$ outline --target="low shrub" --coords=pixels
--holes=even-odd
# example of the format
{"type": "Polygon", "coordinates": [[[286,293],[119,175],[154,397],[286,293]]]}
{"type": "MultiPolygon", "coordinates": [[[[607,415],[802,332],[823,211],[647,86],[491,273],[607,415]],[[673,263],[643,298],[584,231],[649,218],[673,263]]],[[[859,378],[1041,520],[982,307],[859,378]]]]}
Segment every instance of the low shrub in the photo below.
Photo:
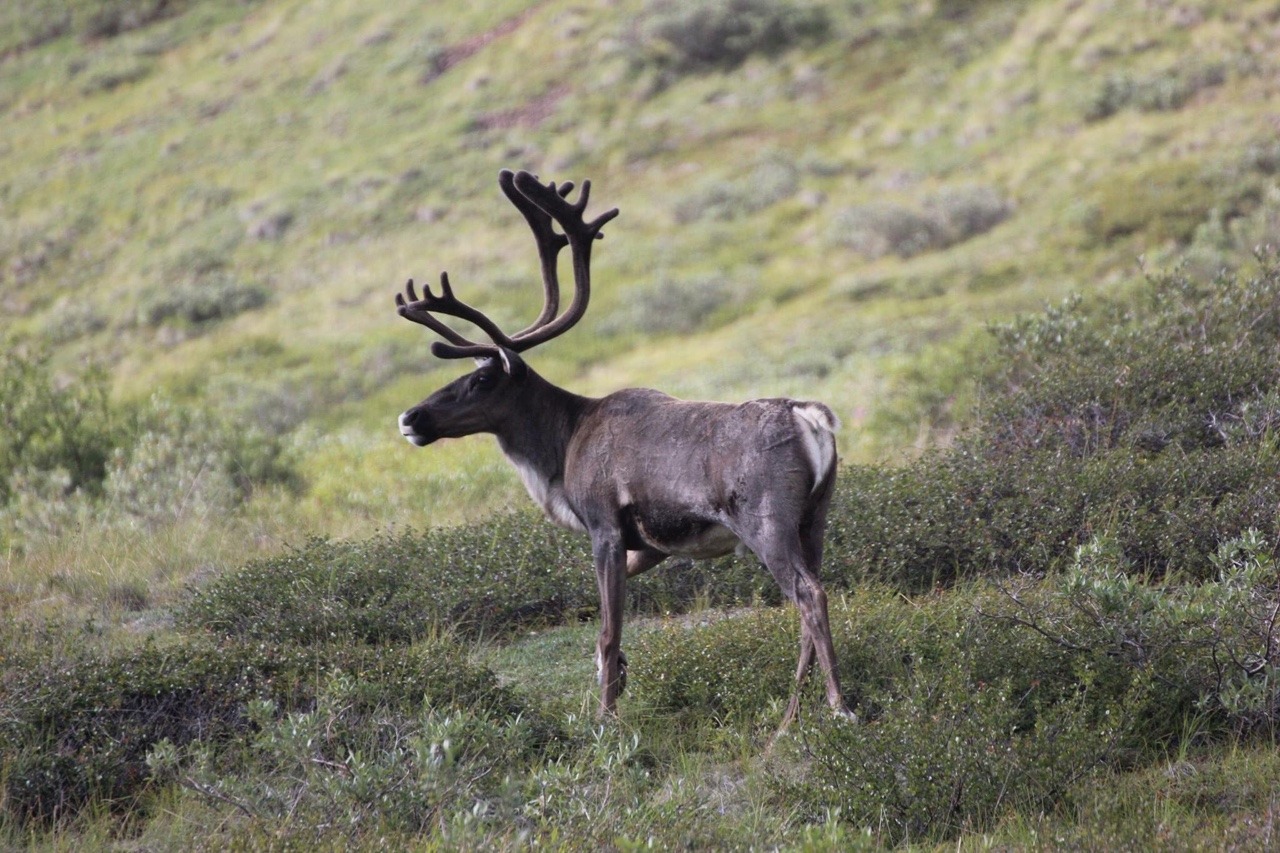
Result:
{"type": "Polygon", "coordinates": [[[0,506],[7,502],[12,493],[11,479],[17,472],[58,471],[65,475],[65,494],[81,489],[98,494],[114,449],[127,441],[128,418],[110,404],[107,374],[97,367],[71,377],[57,377],[46,352],[23,341],[8,339],[0,344],[0,506]]]}
{"type": "MultiPolygon", "coordinates": [[[[1280,655],[1273,640],[1279,574],[1268,543],[1254,531],[1223,544],[1214,554],[1217,577],[1198,585],[1145,583],[1130,576],[1125,558],[1113,540],[1098,539],[1079,549],[1071,569],[1045,580],[979,585],[907,602],[885,597],[873,611],[833,610],[838,652],[880,661],[878,675],[859,685],[864,724],[853,725],[821,713],[802,716],[795,746],[811,762],[797,777],[781,771],[775,781],[797,807],[816,815],[835,811],[855,826],[886,826],[890,841],[925,838],[936,841],[992,826],[1009,810],[1043,812],[1066,803],[1094,771],[1142,766],[1206,741],[1272,737],[1280,709],[1280,655]],[[895,633],[863,630],[860,643],[881,649],[872,653],[848,645],[849,623],[873,626],[880,619],[903,626],[895,633]]],[[[665,661],[667,679],[683,678],[680,661],[665,661]]],[[[719,665],[729,671],[743,664],[730,656],[719,665]]],[[[707,669],[701,661],[684,667],[707,669]]]]}
{"type": "Polygon", "coordinates": [[[483,709],[422,706],[392,713],[384,706],[377,715],[356,712],[346,698],[356,686],[351,675],[333,676],[321,691],[314,709],[280,716],[270,702],[256,703],[249,711],[258,722],[258,729],[237,752],[235,772],[229,771],[217,750],[202,742],[183,751],[167,740],[155,746],[147,760],[157,780],[174,781],[212,801],[233,804],[248,820],[232,828],[220,842],[231,848],[255,847],[255,837],[286,838],[293,844],[331,846],[341,838],[352,844],[371,836],[421,836],[462,815],[496,821],[509,819],[514,781],[541,755],[546,736],[531,718],[497,714],[483,709]],[[497,815],[499,801],[507,814],[497,815]]]}
{"type": "Polygon", "coordinates": [[[671,624],[658,631],[638,633],[629,652],[629,679],[639,700],[666,715],[686,711],[739,722],[751,719],[772,703],[790,696],[798,651],[799,623],[793,608],[761,609],[713,618],[700,625],[671,624]]]}
{"type": "Polygon", "coordinates": [[[962,184],[944,188],[925,198],[924,208],[939,224],[945,246],[954,245],[989,231],[1009,217],[1013,209],[1011,202],[991,186],[972,184],[962,184]]]}
{"type": "Polygon", "coordinates": [[[1085,107],[1085,118],[1089,121],[1100,121],[1129,107],[1144,112],[1160,112],[1180,109],[1200,91],[1222,85],[1226,79],[1226,67],[1220,63],[1206,64],[1181,64],[1175,68],[1145,76],[1138,76],[1128,72],[1113,73],[1105,77],[1085,107]]]}
{"type": "Polygon", "coordinates": [[[1092,191],[1085,199],[1088,211],[1084,219],[1087,235],[1096,241],[1105,242],[1139,233],[1153,245],[1172,240],[1184,245],[1215,206],[1221,204],[1224,195],[1221,176],[1210,174],[1199,161],[1187,159],[1162,162],[1150,162],[1112,177],[1092,191]]]}
{"type": "Polygon", "coordinates": [[[1197,226],[1183,259],[1187,274],[1210,278],[1225,270],[1235,274],[1241,267],[1252,263],[1252,254],[1261,247],[1273,244],[1280,231],[1280,184],[1273,183],[1263,189],[1255,206],[1234,210],[1229,206],[1214,207],[1205,219],[1197,226]]]}
{"type": "Polygon", "coordinates": [[[943,238],[938,225],[931,217],[906,206],[889,202],[871,202],[844,208],[834,215],[829,230],[829,238],[834,244],[846,247],[870,259],[875,259],[890,254],[909,257],[941,247],[943,238]]]}
{"type": "Polygon", "coordinates": [[[1151,278],[1133,298],[1087,304],[1079,300],[996,329],[998,347],[977,392],[982,404],[971,427],[951,446],[897,469],[848,468],[838,481],[828,532],[828,571],[843,582],[875,577],[915,589],[981,574],[1052,570],[1069,563],[1076,548],[1103,532],[1115,538],[1134,572],[1157,575],[1173,570],[1203,579],[1213,573],[1211,558],[1219,543],[1254,527],[1271,535],[1280,523],[1280,451],[1275,442],[1280,380],[1280,273],[1273,264],[1253,278],[1225,277],[1205,285],[1178,274],[1151,278]]]}
{"type": "Polygon", "coordinates": [[[111,402],[106,371],[93,366],[68,375],[56,374],[47,352],[17,339],[6,341],[0,356],[0,537],[19,540],[57,535],[69,525],[84,523],[158,523],[187,515],[229,511],[250,497],[256,488],[268,485],[299,486],[298,478],[281,440],[254,429],[244,429],[217,416],[156,397],[142,405],[122,405],[111,402]]]}
{"type": "Polygon", "coordinates": [[[641,66],[651,65],[681,73],[734,68],[754,54],[773,55],[797,45],[818,41],[826,37],[830,29],[830,17],[820,5],[794,0],[696,0],[692,2],[674,2],[670,0],[648,0],[643,11],[631,21],[625,38],[632,61],[641,66]]]}
{"type": "MultiPolygon", "coordinates": [[[[333,724],[326,731],[333,737],[356,737],[360,731],[378,731],[371,718],[392,711],[420,714],[425,707],[443,713],[459,707],[504,719],[529,711],[515,695],[498,684],[492,672],[469,663],[465,649],[446,639],[396,649],[283,644],[217,643],[198,638],[165,645],[149,643],[137,649],[113,653],[81,649],[70,657],[27,662],[31,665],[8,672],[0,702],[0,762],[7,769],[1,781],[5,815],[21,823],[48,823],[69,817],[88,804],[130,808],[149,786],[148,753],[162,743],[175,750],[189,745],[209,761],[258,732],[271,731],[333,697],[334,684],[340,684],[344,730],[333,724]]],[[[533,722],[527,723],[528,732],[544,732],[533,722]]]]}
{"type": "Polygon", "coordinates": [[[253,428],[246,429],[211,413],[179,405],[159,397],[137,406],[113,406],[106,397],[105,374],[91,369],[60,391],[43,358],[26,358],[11,352],[9,370],[0,369],[0,383],[13,393],[0,402],[0,411],[12,429],[0,442],[0,535],[17,544],[55,537],[75,525],[152,527],[184,518],[204,518],[238,509],[261,487],[280,486],[296,490],[301,484],[281,438],[253,428]]]}
{"type": "Polygon", "coordinates": [[[650,284],[628,288],[621,297],[621,304],[601,324],[601,331],[612,334],[639,332],[649,335],[666,334],[688,334],[721,317],[728,317],[743,302],[741,290],[724,277],[715,274],[684,279],[657,278],[650,284]]]}
{"type": "MultiPolygon", "coordinates": [[[[313,541],[297,551],[254,562],[221,576],[195,592],[179,613],[180,624],[224,636],[287,642],[357,641],[374,644],[404,642],[425,635],[443,623],[467,636],[504,636],[532,625],[554,624],[595,614],[599,601],[586,537],[557,529],[532,512],[519,512],[470,526],[384,536],[360,542],[313,541]]],[[[728,605],[779,598],[773,580],[752,560],[728,560],[662,567],[628,583],[628,607],[634,612],[661,612],[687,609],[695,600],[728,605]]]]}
{"type": "Polygon", "coordinates": [[[800,187],[800,173],[793,160],[780,153],[771,153],[759,159],[746,172],[735,178],[714,176],[699,183],[677,200],[674,210],[675,222],[682,224],[705,220],[729,221],[767,208],[794,195],[800,187]]]}
{"type": "Polygon", "coordinates": [[[1004,221],[1012,213],[1012,205],[994,188],[978,185],[960,185],[944,189],[926,198],[921,209],[890,202],[871,202],[844,208],[833,215],[827,238],[834,244],[848,248],[872,259],[891,254],[906,258],[948,247],[984,233],[1004,221]]]}
{"type": "Polygon", "coordinates": [[[223,271],[177,281],[143,295],[139,309],[139,319],[146,325],[154,327],[177,321],[194,327],[221,321],[268,304],[271,298],[270,290],[260,284],[243,282],[223,271]]]}

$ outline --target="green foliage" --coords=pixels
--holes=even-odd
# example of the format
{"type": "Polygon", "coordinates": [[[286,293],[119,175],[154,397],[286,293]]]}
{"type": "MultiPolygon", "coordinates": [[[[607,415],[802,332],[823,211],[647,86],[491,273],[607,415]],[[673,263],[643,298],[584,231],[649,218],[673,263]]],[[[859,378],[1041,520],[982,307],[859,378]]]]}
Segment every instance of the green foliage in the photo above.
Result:
{"type": "Polygon", "coordinates": [[[634,684],[637,697],[653,707],[656,713],[667,715],[684,711],[738,721],[751,720],[765,708],[790,694],[798,648],[799,624],[791,607],[784,610],[760,609],[730,616],[712,615],[704,624],[667,626],[662,631],[641,634],[630,655],[629,678],[634,684]]]}
{"type": "Polygon", "coordinates": [[[224,771],[225,758],[205,742],[183,752],[167,741],[157,745],[147,760],[158,779],[172,779],[201,795],[231,802],[251,819],[224,839],[228,846],[253,846],[251,839],[260,833],[298,845],[352,843],[372,833],[405,837],[431,832],[447,817],[468,816],[482,822],[495,799],[504,795],[515,775],[541,754],[542,735],[527,719],[468,708],[407,708],[390,719],[390,706],[380,707],[377,715],[358,711],[345,699],[356,688],[351,675],[334,675],[318,695],[315,710],[279,715],[271,702],[257,703],[249,711],[261,723],[240,753],[234,775],[224,771]]]}
{"type": "Polygon", "coordinates": [[[184,743],[198,736],[218,740],[244,730],[243,703],[254,696],[277,693],[286,700],[308,671],[308,662],[296,661],[296,652],[246,647],[236,650],[207,645],[177,649],[150,645],[117,656],[83,652],[71,659],[48,660],[26,670],[11,673],[2,698],[4,725],[0,735],[0,749],[6,768],[3,799],[7,815],[22,821],[51,821],[71,815],[91,800],[126,805],[146,784],[145,755],[151,744],[165,738],[184,743]]]}
{"type": "Polygon", "coordinates": [[[651,65],[681,73],[734,68],[754,54],[772,55],[797,45],[821,40],[827,36],[830,26],[828,14],[821,6],[789,0],[696,0],[692,2],[674,2],[670,0],[647,0],[645,10],[631,22],[629,35],[631,60],[640,65],[651,65]]]}
{"type": "MultiPolygon", "coordinates": [[[[595,613],[598,602],[586,537],[554,528],[537,515],[527,512],[505,515],[476,525],[376,537],[362,542],[313,541],[297,551],[258,561],[224,574],[196,591],[179,613],[180,623],[224,636],[284,642],[355,641],[369,643],[407,642],[445,623],[467,636],[504,636],[532,625],[545,625],[595,613]]],[[[778,597],[771,578],[752,561],[723,560],[680,568],[666,566],[628,584],[628,606],[634,611],[660,612],[687,609],[695,600],[728,605],[778,597]]]]}
{"type": "Polygon", "coordinates": [[[189,516],[207,517],[230,511],[244,502],[260,487],[271,485],[298,486],[297,474],[281,440],[252,429],[240,428],[214,415],[157,398],[140,407],[118,406],[110,402],[105,371],[91,367],[69,378],[54,375],[47,355],[15,342],[0,357],[0,528],[21,538],[54,537],[76,524],[155,524],[189,516]]]}
{"type": "Polygon", "coordinates": [[[1201,164],[1192,159],[1142,164],[1106,182],[1093,192],[1086,224],[1087,231],[1093,239],[1104,242],[1139,233],[1156,242],[1173,240],[1186,243],[1222,195],[1221,179],[1205,172],[1201,164]]]}
{"type": "MultiPolygon", "coordinates": [[[[844,633],[869,616],[900,626],[896,633],[862,629],[860,643],[883,647],[861,658],[880,662],[862,685],[862,713],[871,719],[860,726],[822,716],[803,719],[798,748],[813,764],[799,780],[780,775],[778,784],[796,804],[818,815],[833,810],[855,825],[888,825],[889,841],[950,838],[966,830],[985,830],[1013,810],[1034,814],[1058,808],[1088,790],[1080,784],[1098,770],[1145,764],[1210,739],[1270,736],[1280,718],[1280,696],[1275,687],[1280,661],[1274,642],[1278,574],[1269,544],[1252,531],[1216,551],[1217,578],[1199,585],[1153,585],[1135,579],[1114,540],[1096,540],[1079,550],[1073,568],[1046,582],[976,587],[960,596],[929,597],[885,614],[893,598],[868,611],[834,608],[838,654],[858,653],[844,633]]],[[[665,661],[667,679],[683,678],[678,662],[665,661]]],[[[732,673],[731,655],[720,664],[732,673]]]]}
{"type": "Polygon", "coordinates": [[[246,4],[254,0],[13,0],[0,15],[0,53],[10,50],[30,49],[65,35],[71,35],[84,40],[110,39],[124,33],[144,28],[161,20],[181,15],[191,7],[203,3],[246,4]]]}
{"type": "Polygon", "coordinates": [[[239,281],[225,274],[219,273],[199,276],[175,282],[145,294],[139,307],[139,319],[148,326],[159,326],[176,320],[194,327],[225,320],[267,304],[271,297],[270,290],[259,284],[239,281]]]}
{"type": "Polygon", "coordinates": [[[933,673],[911,679],[904,694],[882,697],[882,718],[863,726],[827,722],[808,726],[803,736],[817,770],[815,783],[787,791],[789,795],[817,807],[839,809],[840,816],[857,826],[879,825],[891,841],[946,838],[990,826],[1014,807],[1031,812],[1052,808],[1077,780],[1094,770],[1114,745],[1114,730],[1093,724],[1086,694],[1040,715],[1032,727],[1023,723],[1025,697],[1003,684],[975,684],[963,674],[933,673]]]}
{"type": "Polygon", "coordinates": [[[677,223],[686,224],[702,220],[728,221],[754,213],[793,196],[799,188],[800,173],[793,160],[776,151],[761,158],[748,170],[739,177],[714,176],[704,180],[683,195],[675,204],[674,213],[677,223]]]}
{"type": "MultiPolygon", "coordinates": [[[[1233,205],[1216,206],[1197,227],[1183,260],[1189,275],[1195,274],[1209,279],[1223,270],[1237,271],[1261,248],[1274,245],[1276,235],[1280,233],[1280,185],[1272,183],[1263,189],[1255,206],[1237,208],[1233,205]]],[[[1260,157],[1270,157],[1270,154],[1256,154],[1260,157]]]]}
{"type": "Polygon", "coordinates": [[[600,323],[603,331],[618,334],[640,332],[648,335],[663,334],[689,334],[721,317],[730,317],[743,301],[743,295],[737,285],[718,273],[684,279],[657,278],[651,285],[634,287],[627,291],[620,306],[600,323]]]}
{"type": "MultiPolygon", "coordinates": [[[[335,748],[362,739],[387,737],[373,721],[393,711],[418,715],[464,708],[500,719],[519,715],[525,707],[486,670],[468,662],[465,649],[448,640],[380,650],[360,646],[218,643],[196,639],[112,653],[81,649],[71,655],[28,661],[26,668],[10,671],[0,703],[0,761],[6,769],[2,783],[5,816],[20,822],[47,823],[72,816],[90,802],[117,808],[132,808],[151,783],[148,754],[154,749],[178,749],[190,745],[207,771],[223,762],[232,746],[273,741],[316,707],[333,715],[323,731],[335,748]]],[[[521,730],[526,743],[546,737],[542,725],[526,721],[521,730]]]]}
{"type": "Polygon", "coordinates": [[[1135,573],[1176,571],[1208,577],[1218,543],[1252,528],[1275,531],[1280,490],[1280,456],[1274,443],[1277,407],[1280,271],[1270,266],[1254,278],[1222,278],[1206,285],[1177,274],[1153,278],[1133,302],[1074,303],[996,329],[999,347],[980,392],[983,402],[976,423],[951,447],[896,470],[849,468],[839,480],[827,537],[833,570],[842,576],[885,578],[917,590],[958,577],[995,572],[1042,571],[1067,564],[1077,547],[1101,531],[1114,536],[1135,573]]]}
{"type": "Polygon", "coordinates": [[[8,338],[0,346],[0,507],[12,496],[12,477],[33,472],[60,472],[64,495],[78,489],[99,492],[113,449],[125,440],[125,419],[109,404],[107,376],[101,369],[90,369],[64,382],[53,371],[47,354],[28,344],[8,338]]]}
{"type": "Polygon", "coordinates": [[[941,245],[942,237],[936,223],[929,217],[908,207],[896,203],[876,201],[843,208],[833,217],[829,229],[829,238],[832,243],[848,248],[872,260],[892,253],[905,258],[928,251],[941,245]]]}
{"type": "Polygon", "coordinates": [[[925,199],[922,211],[892,202],[873,202],[847,207],[837,212],[829,225],[828,238],[833,244],[849,248],[872,260],[891,253],[906,258],[954,245],[986,232],[1007,218],[1012,210],[1010,203],[991,187],[972,185],[959,185],[947,188],[925,199]]]}
{"type": "Polygon", "coordinates": [[[1126,108],[1132,108],[1146,112],[1168,111],[1179,109],[1201,90],[1221,85],[1226,79],[1226,68],[1221,64],[1180,64],[1172,69],[1147,76],[1137,76],[1127,71],[1113,73],[1106,76],[1085,109],[1085,118],[1090,121],[1096,121],[1109,117],[1126,108]]]}

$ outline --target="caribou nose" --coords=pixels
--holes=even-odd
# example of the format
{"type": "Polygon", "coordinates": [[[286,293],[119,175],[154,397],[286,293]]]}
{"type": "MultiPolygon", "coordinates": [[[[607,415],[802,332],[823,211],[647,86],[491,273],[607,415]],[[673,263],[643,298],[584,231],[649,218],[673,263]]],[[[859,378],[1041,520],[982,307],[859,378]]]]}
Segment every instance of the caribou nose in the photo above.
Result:
{"type": "Polygon", "coordinates": [[[421,413],[410,409],[400,415],[398,421],[400,433],[412,444],[419,447],[425,446],[430,440],[422,423],[421,413]]]}

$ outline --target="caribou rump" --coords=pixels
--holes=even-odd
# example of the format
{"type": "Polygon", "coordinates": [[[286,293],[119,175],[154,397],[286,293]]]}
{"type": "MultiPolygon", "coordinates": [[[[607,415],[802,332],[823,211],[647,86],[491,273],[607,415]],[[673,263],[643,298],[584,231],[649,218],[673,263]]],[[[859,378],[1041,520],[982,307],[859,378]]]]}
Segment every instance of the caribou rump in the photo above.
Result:
{"type": "Polygon", "coordinates": [[[613,715],[626,677],[621,645],[625,581],[660,564],[668,555],[710,559],[744,547],[756,554],[801,615],[801,636],[795,688],[779,729],[785,729],[798,712],[801,687],[816,658],[824,673],[827,703],[839,713],[846,714],[830,630],[826,595],[819,578],[826,518],[836,476],[836,417],[824,404],[773,397],[738,404],[682,401],[651,389],[625,389],[597,399],[578,395],[548,382],[526,364],[520,353],[566,332],[584,316],[590,296],[590,252],[604,225],[619,214],[616,208],[585,222],[590,182],[584,181],[576,203],[568,200],[574,184],[543,184],[528,172],[501,171],[498,185],[527,221],[538,246],[545,304],[534,324],[509,336],[482,312],[455,298],[447,274],[441,274],[439,296],[427,288],[420,298],[411,279],[396,300],[399,315],[428,327],[445,340],[433,342],[432,353],[441,358],[475,358],[477,369],[442,388],[399,416],[400,432],[411,443],[422,448],[439,439],[491,432],[519,474],[532,498],[553,522],[590,536],[600,600],[601,626],[596,653],[601,715],[613,715]],[[570,306],[561,314],[557,256],[565,245],[570,246],[575,289],[570,306]],[[472,323],[488,336],[489,342],[470,341],[438,317],[449,316],[472,323]]]}

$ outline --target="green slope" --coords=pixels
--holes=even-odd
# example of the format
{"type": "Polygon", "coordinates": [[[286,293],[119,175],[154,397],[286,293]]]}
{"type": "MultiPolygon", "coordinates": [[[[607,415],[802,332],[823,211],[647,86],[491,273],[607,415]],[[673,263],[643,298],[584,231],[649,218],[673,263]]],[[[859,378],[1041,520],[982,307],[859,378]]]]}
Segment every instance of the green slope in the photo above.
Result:
{"type": "Polygon", "coordinates": [[[337,534],[422,511],[449,520],[520,491],[488,443],[478,439],[411,456],[392,419],[459,367],[431,360],[425,331],[395,318],[390,297],[408,276],[430,281],[447,268],[461,296],[511,325],[537,313],[536,260],[524,225],[495,189],[499,167],[529,168],[546,178],[594,180],[593,205],[622,207],[597,255],[592,311],[575,332],[533,356],[543,373],[590,394],[639,383],[690,396],[731,398],[780,393],[828,399],[846,422],[842,451],[851,460],[892,458],[945,434],[947,401],[960,387],[946,342],[1073,290],[1114,287],[1137,274],[1136,258],[1163,264],[1191,246],[1202,264],[1231,263],[1265,219],[1276,169],[1277,24],[1272,3],[936,2],[807,3],[758,0],[699,4],[782,29],[717,44],[714,26],[659,0],[364,3],[353,0],[204,0],[153,4],[18,2],[0,17],[0,299],[9,329],[49,341],[66,370],[87,358],[107,363],[122,397],[142,397],[157,389],[226,409],[245,422],[291,436],[309,484],[301,516],[337,534]],[[944,384],[923,409],[910,389],[921,373],[944,384]]]}

